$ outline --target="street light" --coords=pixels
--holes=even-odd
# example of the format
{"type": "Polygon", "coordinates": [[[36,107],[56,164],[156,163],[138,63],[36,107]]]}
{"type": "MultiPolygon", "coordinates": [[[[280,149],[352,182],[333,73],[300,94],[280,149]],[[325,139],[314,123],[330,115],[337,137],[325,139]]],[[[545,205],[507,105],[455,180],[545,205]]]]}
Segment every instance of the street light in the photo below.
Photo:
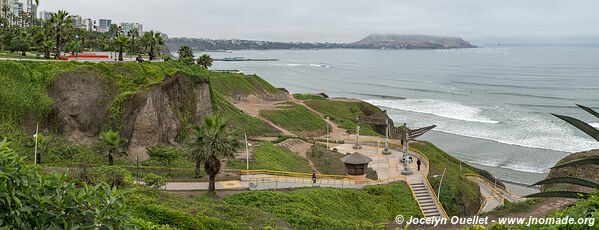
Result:
{"type": "Polygon", "coordinates": [[[437,196],[440,200],[440,197],[441,193],[440,193],[443,180],[444,176],[446,172],[447,167],[446,166],[442,174],[443,175],[434,175],[431,177],[435,178],[441,176],[441,177],[438,189],[437,196]]]}

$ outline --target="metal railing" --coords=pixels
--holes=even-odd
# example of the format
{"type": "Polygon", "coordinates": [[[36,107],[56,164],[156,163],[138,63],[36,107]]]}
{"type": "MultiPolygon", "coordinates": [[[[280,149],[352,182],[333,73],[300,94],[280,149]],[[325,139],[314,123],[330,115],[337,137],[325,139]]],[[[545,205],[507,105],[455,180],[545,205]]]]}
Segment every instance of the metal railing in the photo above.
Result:
{"type": "Polygon", "coordinates": [[[439,199],[439,197],[435,192],[433,188],[428,179],[428,175],[430,170],[430,160],[421,152],[417,150],[413,149],[410,150],[420,155],[425,161],[427,166],[424,174],[423,175],[423,179],[429,187],[429,188],[433,194],[440,208],[443,213],[445,218],[449,218],[448,217],[447,213],[439,199]]]}

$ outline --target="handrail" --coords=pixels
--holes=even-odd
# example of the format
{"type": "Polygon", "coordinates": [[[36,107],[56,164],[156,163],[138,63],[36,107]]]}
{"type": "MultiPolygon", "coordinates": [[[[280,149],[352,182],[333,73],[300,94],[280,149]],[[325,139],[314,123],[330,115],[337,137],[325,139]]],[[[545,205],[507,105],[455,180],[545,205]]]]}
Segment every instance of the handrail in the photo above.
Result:
{"type": "MultiPolygon", "coordinates": [[[[297,177],[301,177],[310,178],[314,175],[310,173],[292,172],[279,171],[269,170],[242,170],[240,171],[241,175],[250,175],[263,174],[279,176],[297,177]]],[[[318,179],[328,178],[329,179],[335,178],[343,180],[351,180],[351,177],[343,175],[320,174],[319,174],[317,173],[316,175],[318,179]]]]}
{"type": "MultiPolygon", "coordinates": [[[[514,194],[506,188],[497,187],[495,186],[491,186],[491,187],[495,192],[495,193],[499,194],[503,196],[503,194],[499,191],[496,190],[501,190],[509,195],[508,196],[508,197],[513,198],[515,197],[515,194],[514,194]]],[[[487,179],[487,178],[477,174],[467,173],[468,174],[463,174],[467,177],[469,176],[476,177],[483,180],[484,182],[489,184],[490,185],[494,185],[495,183],[487,179]]]]}
{"type": "Polygon", "coordinates": [[[438,196],[435,192],[433,188],[428,179],[428,174],[430,170],[430,160],[421,152],[417,150],[413,149],[410,150],[417,153],[426,160],[428,168],[427,166],[425,173],[423,177],[426,182],[427,183],[442,211],[446,219],[448,216],[445,209],[444,209],[443,205],[440,201],[438,196]]]}

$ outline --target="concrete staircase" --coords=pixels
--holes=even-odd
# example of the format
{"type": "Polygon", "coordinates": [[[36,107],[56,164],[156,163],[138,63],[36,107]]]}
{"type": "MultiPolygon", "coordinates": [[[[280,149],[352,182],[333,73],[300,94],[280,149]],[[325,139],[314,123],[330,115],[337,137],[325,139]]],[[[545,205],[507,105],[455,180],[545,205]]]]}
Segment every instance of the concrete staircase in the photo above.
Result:
{"type": "Polygon", "coordinates": [[[438,218],[446,218],[445,215],[440,208],[439,204],[438,204],[437,200],[430,191],[427,185],[424,182],[421,181],[417,182],[413,182],[409,184],[414,193],[416,199],[425,218],[429,218],[433,217],[438,218]]]}

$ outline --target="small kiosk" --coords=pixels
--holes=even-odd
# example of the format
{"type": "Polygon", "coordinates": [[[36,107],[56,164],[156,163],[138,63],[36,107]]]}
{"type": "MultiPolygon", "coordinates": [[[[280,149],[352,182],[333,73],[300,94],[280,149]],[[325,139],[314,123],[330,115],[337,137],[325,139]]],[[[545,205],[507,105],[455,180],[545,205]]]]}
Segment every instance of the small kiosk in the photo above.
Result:
{"type": "Polygon", "coordinates": [[[364,155],[357,152],[354,153],[346,156],[340,159],[343,163],[344,161],[346,173],[350,176],[354,176],[365,179],[366,172],[367,174],[368,163],[372,161],[372,159],[367,156],[364,155]]]}

